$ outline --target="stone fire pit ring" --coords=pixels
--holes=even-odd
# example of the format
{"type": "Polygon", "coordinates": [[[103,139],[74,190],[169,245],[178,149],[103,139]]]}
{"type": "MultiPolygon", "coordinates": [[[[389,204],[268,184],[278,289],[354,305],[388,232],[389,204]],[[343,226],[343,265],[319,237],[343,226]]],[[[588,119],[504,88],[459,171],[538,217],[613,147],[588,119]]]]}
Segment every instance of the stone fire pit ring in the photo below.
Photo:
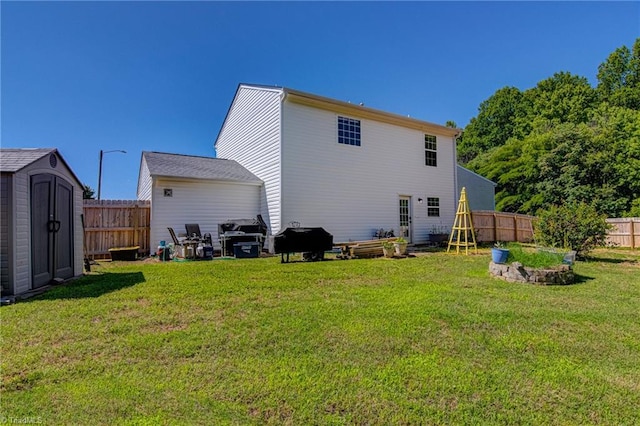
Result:
{"type": "Polygon", "coordinates": [[[562,285],[573,284],[575,280],[575,275],[571,266],[565,264],[550,268],[534,268],[526,267],[517,261],[510,264],[501,264],[490,262],[489,267],[490,275],[510,282],[526,283],[540,285],[562,285]]]}

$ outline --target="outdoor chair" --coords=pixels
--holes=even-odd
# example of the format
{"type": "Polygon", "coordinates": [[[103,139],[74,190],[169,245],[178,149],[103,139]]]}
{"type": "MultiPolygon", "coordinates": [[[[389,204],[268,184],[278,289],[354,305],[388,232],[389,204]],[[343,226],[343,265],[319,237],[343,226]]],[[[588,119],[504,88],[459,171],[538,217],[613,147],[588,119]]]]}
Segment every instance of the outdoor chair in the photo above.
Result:
{"type": "Polygon", "coordinates": [[[198,238],[198,239],[202,238],[202,236],[199,225],[197,224],[185,224],[185,227],[188,238],[194,239],[198,238]]]}
{"type": "Polygon", "coordinates": [[[212,239],[211,234],[207,233],[203,236],[200,230],[199,224],[185,224],[185,228],[188,236],[188,238],[201,240],[206,247],[206,245],[211,246],[212,244],[212,239]]]}
{"type": "Polygon", "coordinates": [[[167,227],[168,230],[172,239],[174,246],[174,250],[175,256],[182,258],[185,257],[185,249],[183,245],[176,235],[175,230],[171,227],[167,227]]]}
{"type": "Polygon", "coordinates": [[[175,246],[177,246],[181,245],[181,244],[177,237],[173,228],[171,227],[169,227],[167,228],[169,232],[175,246]]]}

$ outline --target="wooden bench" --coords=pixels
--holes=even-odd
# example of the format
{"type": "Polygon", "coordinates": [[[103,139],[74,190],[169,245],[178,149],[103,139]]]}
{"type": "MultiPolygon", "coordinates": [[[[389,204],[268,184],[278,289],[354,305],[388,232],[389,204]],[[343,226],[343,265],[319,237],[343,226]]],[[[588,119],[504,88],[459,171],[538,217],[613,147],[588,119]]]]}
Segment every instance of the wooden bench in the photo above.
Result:
{"type": "Polygon", "coordinates": [[[390,238],[386,238],[371,240],[358,241],[335,243],[333,246],[340,247],[341,251],[340,257],[344,259],[353,258],[367,258],[383,256],[382,242],[392,242],[396,240],[395,236],[390,238]]]}

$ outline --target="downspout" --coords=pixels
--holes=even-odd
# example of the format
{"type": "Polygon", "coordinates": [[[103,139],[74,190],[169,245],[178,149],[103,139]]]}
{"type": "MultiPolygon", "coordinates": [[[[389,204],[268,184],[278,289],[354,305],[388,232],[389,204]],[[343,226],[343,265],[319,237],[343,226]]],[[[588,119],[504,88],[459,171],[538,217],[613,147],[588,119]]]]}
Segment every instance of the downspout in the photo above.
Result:
{"type": "Polygon", "coordinates": [[[454,219],[457,212],[457,208],[459,201],[458,181],[458,177],[457,148],[457,138],[463,133],[459,130],[453,137],[453,153],[454,175],[454,219]]]}
{"type": "MultiPolygon", "coordinates": [[[[278,229],[274,233],[272,229],[272,236],[284,229],[285,227],[283,222],[284,218],[283,214],[285,210],[284,207],[283,174],[283,153],[284,149],[283,136],[283,122],[284,104],[288,95],[287,89],[283,87],[280,95],[278,132],[279,158],[279,198],[280,196],[279,207],[278,229]]],[[[270,253],[271,251],[271,245],[270,247],[270,253]]]]}

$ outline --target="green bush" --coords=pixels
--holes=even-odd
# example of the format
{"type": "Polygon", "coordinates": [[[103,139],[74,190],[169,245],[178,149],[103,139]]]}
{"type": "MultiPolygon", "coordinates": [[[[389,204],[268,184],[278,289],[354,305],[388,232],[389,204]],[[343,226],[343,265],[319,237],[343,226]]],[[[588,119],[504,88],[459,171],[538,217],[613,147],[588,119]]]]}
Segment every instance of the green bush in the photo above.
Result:
{"type": "Polygon", "coordinates": [[[559,206],[552,206],[547,210],[538,211],[538,220],[535,226],[535,237],[538,244],[556,248],[575,250],[578,255],[584,255],[596,247],[605,245],[607,231],[611,229],[611,225],[606,222],[606,216],[598,214],[594,207],[583,202],[579,203],[572,202],[559,206]]]}

